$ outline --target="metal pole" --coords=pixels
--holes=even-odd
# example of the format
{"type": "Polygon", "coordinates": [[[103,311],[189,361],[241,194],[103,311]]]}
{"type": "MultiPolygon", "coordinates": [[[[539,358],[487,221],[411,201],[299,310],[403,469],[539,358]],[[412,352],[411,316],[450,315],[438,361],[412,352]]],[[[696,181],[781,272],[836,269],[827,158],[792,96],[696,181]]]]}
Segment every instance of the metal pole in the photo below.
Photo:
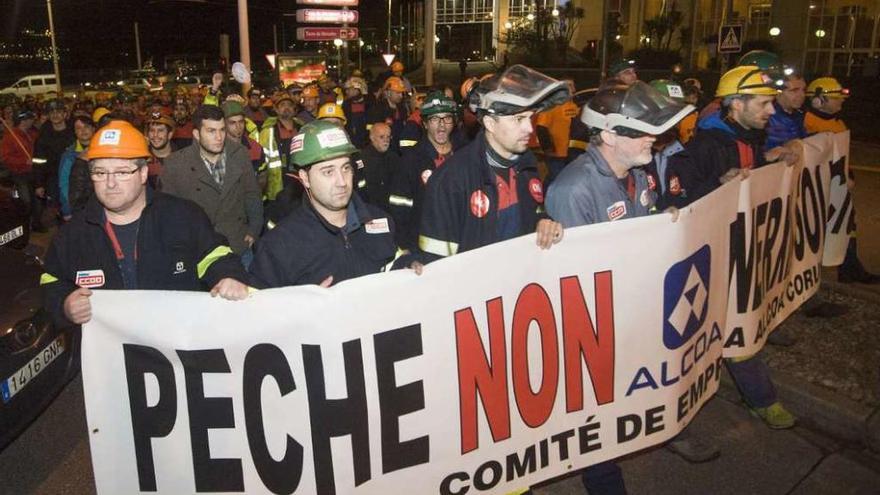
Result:
{"type": "Polygon", "coordinates": [[[137,60],[137,64],[138,70],[142,69],[142,59],[140,43],[139,38],[139,27],[138,22],[134,22],[134,30],[136,49],[137,60]]]}
{"type": "MultiPolygon", "coordinates": [[[[247,0],[238,0],[238,17],[240,49],[240,61],[250,70],[251,68],[249,40],[247,0]]],[[[245,94],[249,91],[251,84],[242,84],[242,93],[245,94]]]]}
{"type": "Polygon", "coordinates": [[[273,24],[273,37],[274,53],[277,54],[278,52],[278,39],[277,28],[277,24],[273,24]]]}
{"type": "Polygon", "coordinates": [[[688,59],[688,69],[692,71],[694,67],[695,43],[697,35],[697,13],[699,6],[699,0],[692,0],[691,5],[691,35],[688,59]]]}
{"type": "Polygon", "coordinates": [[[54,69],[56,81],[56,90],[58,97],[62,96],[62,86],[60,76],[60,72],[58,56],[52,11],[51,0],[47,0],[48,19],[49,23],[50,35],[54,69]]]}
{"type": "Polygon", "coordinates": [[[435,4],[434,0],[425,0],[424,5],[424,9],[426,40],[424,57],[425,75],[425,84],[432,87],[434,83],[434,76],[433,72],[434,68],[435,52],[436,45],[435,40],[436,33],[435,18],[435,4]]]}
{"type": "Polygon", "coordinates": [[[602,22],[602,36],[601,41],[602,45],[600,71],[600,85],[606,76],[608,64],[607,58],[608,56],[608,45],[609,41],[608,36],[609,36],[608,29],[608,14],[609,6],[608,4],[609,0],[603,0],[603,4],[602,13],[603,17],[602,22]]]}
{"type": "Polygon", "coordinates": [[[391,34],[392,28],[391,30],[392,22],[392,0],[388,0],[388,10],[387,15],[388,23],[387,32],[387,36],[386,53],[391,53],[391,34]]]}
{"type": "MultiPolygon", "coordinates": [[[[348,75],[349,71],[349,56],[348,35],[346,32],[346,36],[343,38],[342,53],[342,62],[341,60],[338,73],[338,77],[341,78],[348,75]]],[[[343,6],[344,17],[346,16],[348,11],[349,10],[347,6],[343,6]]],[[[343,28],[347,30],[348,26],[349,26],[347,22],[343,24],[343,28]]]]}

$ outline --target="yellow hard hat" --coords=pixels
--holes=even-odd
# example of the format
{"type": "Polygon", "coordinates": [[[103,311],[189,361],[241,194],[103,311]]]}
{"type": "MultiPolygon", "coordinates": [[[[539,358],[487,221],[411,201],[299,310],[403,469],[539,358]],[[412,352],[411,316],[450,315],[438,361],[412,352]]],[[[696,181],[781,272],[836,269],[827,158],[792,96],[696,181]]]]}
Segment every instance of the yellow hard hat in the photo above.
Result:
{"type": "Polygon", "coordinates": [[[757,66],[738,66],[726,72],[721,78],[718,85],[715,96],[718,97],[724,97],[736,95],[759,95],[774,96],[778,94],[779,90],[771,77],[764,72],[757,66]]]}
{"type": "Polygon", "coordinates": [[[851,95],[849,89],[843,87],[838,80],[833,77],[821,77],[812,81],[807,87],[806,92],[808,96],[815,97],[824,96],[828,98],[847,98],[851,95]]]}
{"type": "Polygon", "coordinates": [[[341,119],[343,123],[347,123],[347,119],[341,106],[334,103],[326,103],[320,107],[317,118],[319,119],[328,118],[336,118],[341,119]]]}
{"type": "Polygon", "coordinates": [[[110,110],[104,107],[99,107],[94,110],[94,111],[92,115],[92,121],[96,123],[97,124],[103,116],[104,116],[110,113],[110,110]]]}

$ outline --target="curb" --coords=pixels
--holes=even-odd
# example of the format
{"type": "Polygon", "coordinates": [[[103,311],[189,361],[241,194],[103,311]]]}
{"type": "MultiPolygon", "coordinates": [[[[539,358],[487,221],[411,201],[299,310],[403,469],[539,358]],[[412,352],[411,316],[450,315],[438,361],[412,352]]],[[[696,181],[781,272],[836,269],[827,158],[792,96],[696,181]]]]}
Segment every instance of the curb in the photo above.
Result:
{"type": "Polygon", "coordinates": [[[872,289],[867,286],[860,284],[846,284],[825,279],[822,283],[823,288],[831,292],[837,292],[855,298],[863,299],[880,304],[880,292],[872,289]]]}
{"type": "MultiPolygon", "coordinates": [[[[875,451],[880,453],[880,410],[865,406],[784,372],[772,370],[772,376],[779,398],[791,412],[797,416],[799,425],[808,427],[842,440],[866,446],[875,451]]],[[[725,372],[722,377],[719,395],[733,401],[741,401],[740,395],[730,375],[725,372]]]]}

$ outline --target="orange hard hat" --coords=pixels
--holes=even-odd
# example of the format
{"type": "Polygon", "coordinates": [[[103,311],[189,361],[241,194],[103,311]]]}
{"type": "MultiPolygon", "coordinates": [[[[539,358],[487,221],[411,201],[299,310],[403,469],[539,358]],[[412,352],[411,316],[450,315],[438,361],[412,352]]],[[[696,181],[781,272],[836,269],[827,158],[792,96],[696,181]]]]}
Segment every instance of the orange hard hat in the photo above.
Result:
{"type": "Polygon", "coordinates": [[[471,90],[474,86],[478,79],[475,77],[471,77],[464,80],[460,87],[460,96],[463,101],[467,101],[469,95],[471,90]]]}
{"type": "Polygon", "coordinates": [[[402,93],[406,93],[406,87],[402,79],[395,76],[391,76],[385,81],[383,89],[402,93]]]}
{"type": "Polygon", "coordinates": [[[96,132],[92,138],[86,154],[86,159],[91,160],[103,158],[120,158],[125,159],[146,158],[150,156],[145,136],[127,121],[119,120],[113,120],[96,132]]]}
{"type": "Polygon", "coordinates": [[[317,98],[319,95],[319,91],[316,85],[310,85],[303,88],[301,95],[304,98],[317,98]]]}

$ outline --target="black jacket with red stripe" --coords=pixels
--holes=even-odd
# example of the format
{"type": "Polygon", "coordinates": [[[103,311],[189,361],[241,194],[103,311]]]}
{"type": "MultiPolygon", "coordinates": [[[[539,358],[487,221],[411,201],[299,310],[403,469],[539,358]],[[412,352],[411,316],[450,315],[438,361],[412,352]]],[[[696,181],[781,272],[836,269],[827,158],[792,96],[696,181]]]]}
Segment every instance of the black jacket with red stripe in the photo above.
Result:
{"type": "MultiPolygon", "coordinates": [[[[432,175],[425,192],[420,225],[419,246],[428,261],[481,247],[501,241],[497,226],[499,199],[496,183],[496,175],[489,164],[486,155],[486,137],[481,133],[470,143],[456,152],[432,175]]],[[[538,220],[545,217],[543,205],[543,191],[538,173],[536,157],[528,150],[518,159],[514,169],[520,217],[520,236],[535,232],[538,220]]]]}
{"type": "Polygon", "coordinates": [[[740,168],[756,168],[766,164],[763,153],[763,146],[767,134],[762,130],[748,130],[727,119],[722,119],[719,114],[714,114],[701,121],[694,137],[685,146],[684,150],[670,157],[666,172],[666,191],[658,207],[665,208],[669,206],[682,207],[690,204],[713,191],[721,185],[719,178],[731,169],[740,168]]]}

